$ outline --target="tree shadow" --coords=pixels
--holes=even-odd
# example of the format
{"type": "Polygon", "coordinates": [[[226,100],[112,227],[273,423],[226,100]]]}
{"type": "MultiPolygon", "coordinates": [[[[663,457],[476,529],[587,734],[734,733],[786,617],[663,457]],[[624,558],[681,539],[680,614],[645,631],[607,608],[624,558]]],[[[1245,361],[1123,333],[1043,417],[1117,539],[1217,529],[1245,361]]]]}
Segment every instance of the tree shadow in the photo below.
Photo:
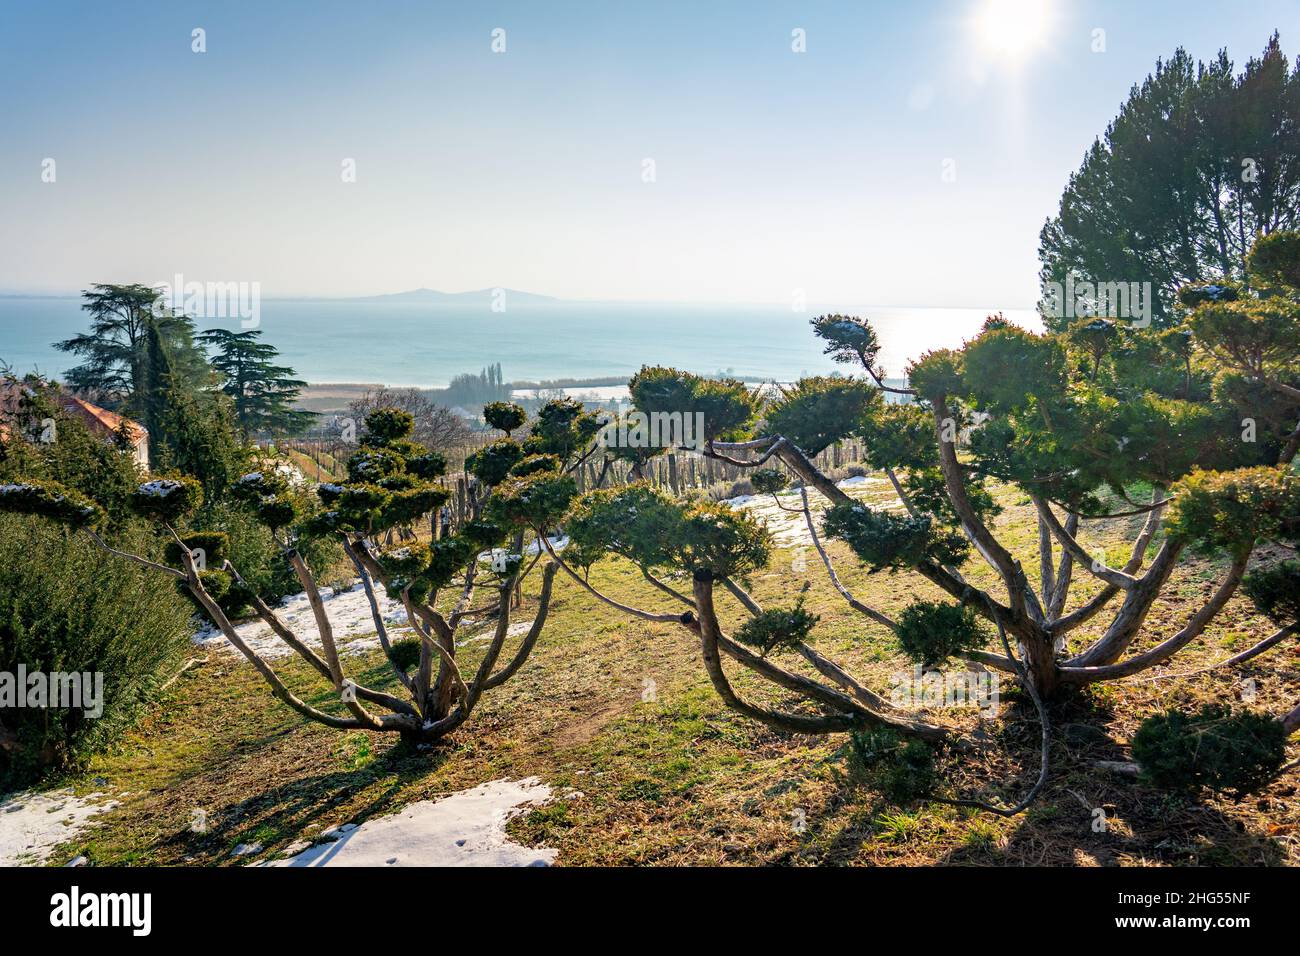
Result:
{"type": "MultiPolygon", "coordinates": [[[[1101,866],[1127,864],[1202,866],[1275,866],[1286,864],[1286,847],[1267,832],[1268,816],[1256,813],[1253,821],[1209,794],[1197,797],[1155,789],[1132,777],[1098,766],[1099,762],[1127,760],[1127,751],[1094,722],[1095,705],[1084,700],[1060,708],[1053,726],[1049,780],[1036,801],[1025,811],[1010,819],[987,811],[953,807],[924,799],[905,804],[894,804],[849,765],[831,768],[837,785],[818,806],[807,808],[797,846],[770,859],[769,865],[851,864],[877,840],[883,846],[890,836],[880,824],[882,814],[917,817],[929,810],[942,813],[941,841],[961,843],[927,855],[934,866],[1101,866]]],[[[1027,700],[1004,709],[1003,720],[985,730],[984,738],[995,761],[973,769],[961,756],[950,756],[941,769],[944,796],[982,799],[994,805],[1013,806],[1036,781],[1039,754],[1037,713],[1027,700]],[[998,776],[1014,764],[1014,776],[998,776]]]]}
{"type": "MultiPolygon", "coordinates": [[[[241,858],[228,855],[231,847],[237,844],[262,844],[262,850],[247,856],[261,856],[264,851],[318,834],[328,827],[350,822],[358,825],[397,806],[400,794],[411,784],[437,770],[448,757],[452,748],[444,746],[419,751],[395,739],[393,745],[365,766],[296,778],[218,806],[199,821],[204,825],[186,827],[158,844],[160,850],[169,850],[178,858],[194,858],[213,863],[241,863],[241,858]],[[368,790],[363,806],[356,805],[357,795],[368,790]]],[[[284,733],[276,733],[249,743],[253,750],[273,744],[284,733]]],[[[248,760],[248,748],[242,748],[225,762],[248,760]]],[[[220,766],[212,768],[211,773],[220,774],[220,766]]]]}

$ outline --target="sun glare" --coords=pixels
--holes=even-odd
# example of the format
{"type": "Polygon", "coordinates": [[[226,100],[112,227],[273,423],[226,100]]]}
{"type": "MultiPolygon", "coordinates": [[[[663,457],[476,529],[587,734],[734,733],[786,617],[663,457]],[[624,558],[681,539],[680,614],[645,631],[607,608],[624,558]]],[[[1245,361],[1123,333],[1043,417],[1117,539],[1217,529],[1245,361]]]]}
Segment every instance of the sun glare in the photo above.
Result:
{"type": "Polygon", "coordinates": [[[1017,65],[1046,46],[1053,24],[1053,0],[981,0],[974,16],[975,33],[982,47],[990,54],[1002,60],[1005,65],[1017,65]]]}

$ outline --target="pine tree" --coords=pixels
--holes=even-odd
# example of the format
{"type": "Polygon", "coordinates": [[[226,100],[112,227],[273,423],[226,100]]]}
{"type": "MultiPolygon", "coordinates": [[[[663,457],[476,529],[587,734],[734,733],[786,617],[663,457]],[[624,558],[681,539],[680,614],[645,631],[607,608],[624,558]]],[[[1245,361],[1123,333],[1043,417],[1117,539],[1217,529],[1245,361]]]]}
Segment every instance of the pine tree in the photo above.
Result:
{"type": "Polygon", "coordinates": [[[298,432],[314,419],[313,413],[293,409],[294,404],[306,382],[296,379],[292,368],[275,364],[278,352],[272,345],[260,341],[261,332],[257,330],[234,332],[223,329],[209,329],[200,334],[201,341],[217,350],[210,360],[212,366],[224,379],[221,389],[233,402],[235,418],[245,435],[256,433],[284,434],[298,432]]]}
{"type": "Polygon", "coordinates": [[[1181,48],[1133,90],[1119,114],[1093,144],[1062,196],[1058,213],[1041,229],[1039,250],[1042,281],[1064,283],[1068,274],[1096,282],[1151,282],[1155,295],[1153,316],[1158,326],[1173,322],[1179,286],[1222,276],[1234,281],[1245,277],[1247,254],[1258,235],[1300,227],[1300,63],[1290,70],[1275,33],[1260,56],[1249,60],[1239,75],[1224,51],[1208,63],[1199,63],[1181,48]]]}
{"type": "Polygon", "coordinates": [[[55,344],[60,350],[81,356],[85,360],[64,375],[68,386],[99,404],[149,423],[152,394],[161,379],[155,366],[160,352],[150,346],[150,329],[155,329],[170,358],[171,371],[185,388],[201,389],[210,373],[202,352],[193,342],[194,327],[190,318],[159,308],[160,293],[150,286],[98,284],[83,293],[83,309],[91,315],[91,330],[55,344]]]}

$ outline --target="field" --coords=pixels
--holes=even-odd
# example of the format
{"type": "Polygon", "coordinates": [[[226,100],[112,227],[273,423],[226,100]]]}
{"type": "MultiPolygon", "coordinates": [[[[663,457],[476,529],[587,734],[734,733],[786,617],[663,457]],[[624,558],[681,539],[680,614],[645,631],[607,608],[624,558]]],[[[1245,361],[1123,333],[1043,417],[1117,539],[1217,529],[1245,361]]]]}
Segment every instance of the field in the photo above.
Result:
{"type": "MultiPolygon", "coordinates": [[[[1292,643],[1230,673],[1214,672],[1185,680],[1138,679],[1079,696],[1055,709],[1051,783],[1029,812],[1009,819],[935,803],[890,806],[871,777],[855,770],[846,737],[792,737],[775,733],[722,707],[708,682],[691,635],[680,627],[645,623],[614,614],[561,574],[548,625],[528,664],[514,680],[489,695],[448,746],[424,752],[404,750],[389,736],[308,725],[274,699],[243,659],[208,649],[206,662],[183,673],[142,726],[71,784],[78,792],[105,791],[122,802],[49,858],[56,864],[83,853],[92,864],[230,865],[270,857],[294,841],[496,779],[538,776],[557,797],[509,824],[515,841],[558,849],[558,865],[680,864],[859,865],[1275,865],[1300,863],[1300,811],[1294,767],[1261,793],[1239,800],[1171,795],[1097,764],[1127,759],[1126,741],[1143,717],[1167,706],[1254,695],[1253,706],[1276,714],[1292,706],[1300,690],[1300,656],[1292,643]],[[256,842],[264,849],[250,858],[232,858],[233,847],[256,842]],[[190,827],[196,809],[211,822],[205,834],[190,827]]],[[[908,665],[875,625],[864,625],[831,588],[816,554],[788,531],[770,567],[754,577],[752,592],[764,605],[789,604],[805,585],[808,608],[822,616],[816,646],[882,692],[908,665]]],[[[941,759],[944,793],[1017,801],[1036,772],[1038,727],[1034,712],[1004,683],[1001,712],[978,731],[989,751],[973,760],[941,759]]],[[[1229,656],[1272,631],[1238,596],[1203,637],[1159,674],[1184,673],[1229,656]]],[[[932,588],[914,575],[867,575],[838,543],[830,548],[842,577],[857,596],[890,612],[932,588]]],[[[1208,561],[1186,561],[1149,620],[1144,647],[1177,627],[1188,607],[1212,587],[1219,569],[1208,561]]],[[[1001,488],[997,529],[1029,566],[1036,533],[1028,503],[1013,489],[1001,488]]],[[[647,607],[658,606],[633,566],[609,562],[594,569],[592,582],[613,596],[647,607]]],[[[297,692],[319,707],[337,706],[333,693],[299,664],[277,663],[297,692]]],[[[387,687],[390,676],[378,651],[353,659],[360,681],[387,687]]],[[[1132,534],[1132,519],[1117,519],[1092,531],[1095,543],[1117,545],[1132,534]]],[[[971,726],[982,722],[974,709],[942,709],[931,718],[971,726]]],[[[766,693],[732,664],[728,668],[741,692],[760,699],[766,693]]],[[[538,580],[533,574],[516,620],[527,620],[538,580]]],[[[879,482],[866,481],[856,493],[885,504],[879,482]]],[[[982,564],[966,568],[977,584],[991,581],[982,564]]],[[[723,623],[735,625],[741,609],[730,603],[723,623]]],[[[1080,581],[1075,602],[1092,593],[1092,581],[1080,581]]]]}

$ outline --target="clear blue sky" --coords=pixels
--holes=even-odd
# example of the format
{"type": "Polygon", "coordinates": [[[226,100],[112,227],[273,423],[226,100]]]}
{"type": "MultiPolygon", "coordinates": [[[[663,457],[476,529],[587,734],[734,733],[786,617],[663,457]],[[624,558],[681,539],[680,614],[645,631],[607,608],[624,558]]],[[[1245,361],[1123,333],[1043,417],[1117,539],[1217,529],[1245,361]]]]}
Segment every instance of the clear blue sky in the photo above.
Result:
{"type": "Polygon", "coordinates": [[[1134,85],[1179,44],[1203,59],[1225,46],[1239,66],[1278,28],[1289,57],[1300,55],[1300,4],[1295,0],[1050,2],[987,20],[984,5],[1014,0],[763,3],[288,3],[37,3],[0,0],[0,291],[70,292],[96,281],[257,281],[264,296],[373,294],[424,286],[452,290],[507,286],[567,297],[782,302],[800,288],[809,301],[1023,308],[1035,300],[1037,235],[1069,176],[1134,85]],[[191,30],[205,29],[207,53],[191,52],[191,30]],[[506,53],[492,53],[491,30],[506,30],[506,53]],[[45,158],[56,160],[56,182],[40,181],[45,158]],[[795,28],[806,30],[806,53],[790,49],[795,28]],[[342,162],[356,162],[356,183],[341,182],[342,162]],[[1106,30],[1104,54],[1091,51],[1095,28],[1106,30]],[[644,159],[654,160],[656,182],[643,182],[644,159]],[[955,160],[956,182],[943,181],[944,160],[955,160]]]}

